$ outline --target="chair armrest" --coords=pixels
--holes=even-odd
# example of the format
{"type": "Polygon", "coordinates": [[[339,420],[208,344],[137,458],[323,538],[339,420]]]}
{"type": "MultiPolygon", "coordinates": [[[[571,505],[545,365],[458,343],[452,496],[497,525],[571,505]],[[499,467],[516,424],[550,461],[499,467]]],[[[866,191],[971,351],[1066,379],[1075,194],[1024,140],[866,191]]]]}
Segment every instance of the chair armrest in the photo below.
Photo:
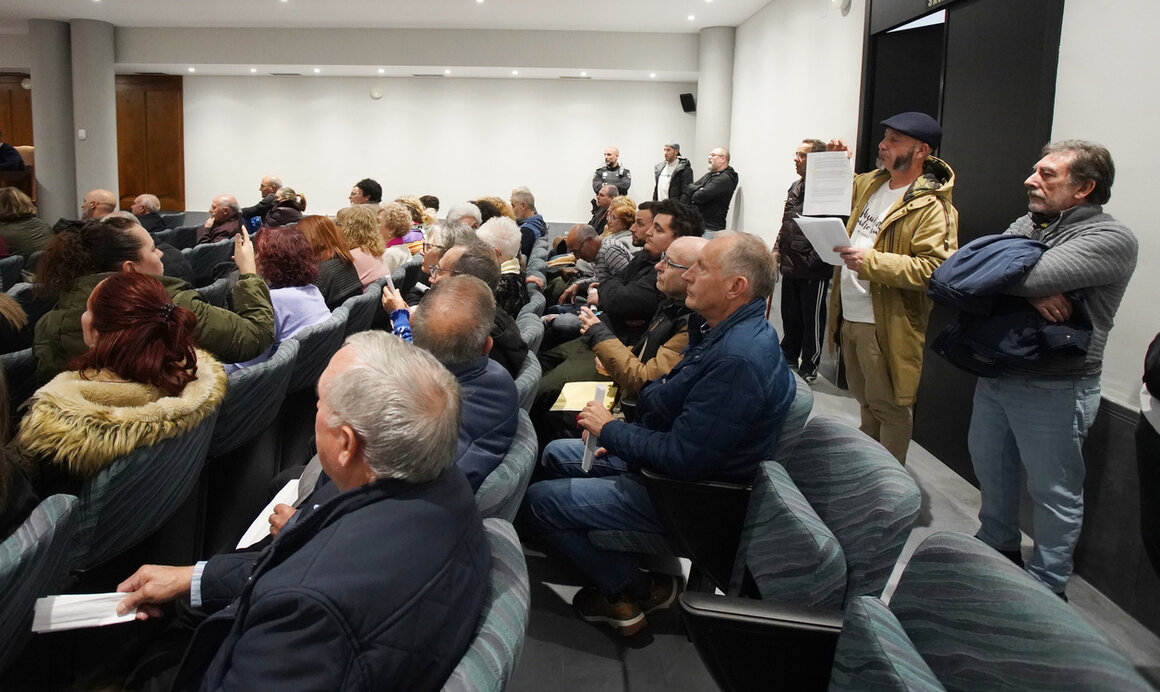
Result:
{"type": "Polygon", "coordinates": [[[723,690],[815,689],[823,690],[827,688],[835,650],[843,619],[839,611],[815,609],[766,601],[685,592],[680,598],[681,614],[689,635],[713,678],[723,690]]]}
{"type": "Polygon", "coordinates": [[[746,515],[751,486],[717,481],[705,481],[693,482],[677,480],[643,468],[641,472],[656,512],[669,533],[669,541],[679,556],[686,557],[711,580],[714,586],[724,592],[728,591],[735,558],[746,515]]]}

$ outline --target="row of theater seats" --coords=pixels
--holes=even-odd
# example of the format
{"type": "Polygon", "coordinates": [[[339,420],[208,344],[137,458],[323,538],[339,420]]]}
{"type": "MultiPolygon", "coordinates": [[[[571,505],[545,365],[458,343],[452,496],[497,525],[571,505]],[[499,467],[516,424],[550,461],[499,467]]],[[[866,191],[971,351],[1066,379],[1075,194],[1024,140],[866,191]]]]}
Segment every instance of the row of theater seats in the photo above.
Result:
{"type": "MultiPolygon", "coordinates": [[[[20,529],[0,546],[0,672],[10,663],[28,640],[33,601],[69,585],[69,572],[94,569],[165,534],[166,554],[198,559],[236,539],[255,514],[266,504],[270,482],[282,469],[308,460],[312,423],[317,379],[346,335],[369,328],[377,317],[384,278],[333,311],[331,318],[304,330],[281,344],[269,361],[231,373],[226,396],[218,410],[187,435],[136,451],[112,463],[87,484],[78,496],[56,495],[44,500],[20,529]]],[[[527,569],[512,523],[531,475],[538,444],[527,411],[521,411],[517,435],[503,463],[487,477],[476,494],[493,555],[488,596],[475,639],[444,689],[463,690],[500,690],[509,680],[522,650],[530,597],[527,569]]],[[[225,301],[225,289],[218,283],[201,290],[210,302],[225,301]]],[[[538,385],[538,366],[534,378],[521,383],[533,393],[538,385]]],[[[403,266],[391,277],[400,282],[409,267],[403,266]]]]}

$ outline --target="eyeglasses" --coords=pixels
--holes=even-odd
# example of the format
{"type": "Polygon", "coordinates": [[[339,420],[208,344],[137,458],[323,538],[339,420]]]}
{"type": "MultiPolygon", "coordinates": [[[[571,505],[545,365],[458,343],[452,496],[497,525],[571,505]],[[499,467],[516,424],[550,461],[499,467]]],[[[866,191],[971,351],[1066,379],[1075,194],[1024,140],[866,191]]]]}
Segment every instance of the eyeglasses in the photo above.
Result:
{"type": "Polygon", "coordinates": [[[454,276],[459,274],[462,272],[452,269],[441,268],[437,263],[436,265],[432,266],[430,272],[430,276],[433,277],[437,276],[440,273],[445,273],[449,276],[454,276]]]}
{"type": "Polygon", "coordinates": [[[661,256],[660,261],[664,263],[667,267],[684,271],[689,269],[690,267],[676,263],[667,257],[667,252],[663,252],[661,256]]]}
{"type": "Polygon", "coordinates": [[[434,249],[439,251],[444,252],[448,249],[446,246],[437,245],[424,240],[422,247],[422,252],[427,253],[434,249]]]}

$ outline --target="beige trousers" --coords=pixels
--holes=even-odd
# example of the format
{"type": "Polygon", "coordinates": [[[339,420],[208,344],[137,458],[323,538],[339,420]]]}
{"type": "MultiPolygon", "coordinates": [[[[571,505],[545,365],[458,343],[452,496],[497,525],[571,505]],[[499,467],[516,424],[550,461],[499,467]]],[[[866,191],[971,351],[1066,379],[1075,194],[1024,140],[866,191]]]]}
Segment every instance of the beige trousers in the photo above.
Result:
{"type": "Polygon", "coordinates": [[[895,405],[893,386],[889,371],[889,365],[879,344],[875,324],[843,321],[841,329],[841,345],[849,390],[861,406],[861,430],[880,443],[904,465],[913,427],[912,407],[895,405]]]}

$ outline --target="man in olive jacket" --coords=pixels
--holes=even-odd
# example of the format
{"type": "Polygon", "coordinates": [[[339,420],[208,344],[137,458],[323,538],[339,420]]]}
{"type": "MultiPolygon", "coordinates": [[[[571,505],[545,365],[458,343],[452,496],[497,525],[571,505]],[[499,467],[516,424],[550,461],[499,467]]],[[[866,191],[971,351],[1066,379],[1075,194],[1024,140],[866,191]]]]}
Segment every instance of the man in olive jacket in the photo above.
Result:
{"type": "MultiPolygon", "coordinates": [[[[837,248],[846,266],[835,269],[830,308],[831,343],[839,337],[850,390],[861,405],[861,430],[882,444],[903,464],[913,429],[912,407],[918,390],[928,318],[932,304],[925,292],[932,272],[957,248],[957,212],[952,204],[953,170],[944,162],[930,154],[941,142],[942,129],[934,119],[924,113],[906,112],[884,120],[885,135],[878,147],[878,170],[854,177],[853,205],[847,228],[852,240],[849,246],[837,248]]],[[[835,139],[827,146],[831,150],[846,150],[845,143],[835,139]]]]}

